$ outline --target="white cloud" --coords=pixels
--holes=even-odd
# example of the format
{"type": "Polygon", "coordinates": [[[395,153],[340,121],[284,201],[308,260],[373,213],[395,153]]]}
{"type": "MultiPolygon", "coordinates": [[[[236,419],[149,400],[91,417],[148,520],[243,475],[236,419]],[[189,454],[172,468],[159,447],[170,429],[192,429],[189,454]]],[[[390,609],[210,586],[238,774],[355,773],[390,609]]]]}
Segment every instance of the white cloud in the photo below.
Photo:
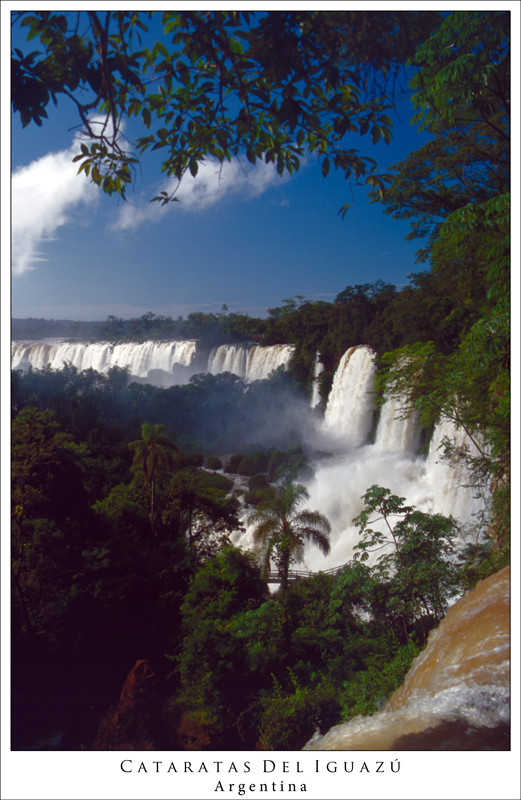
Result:
{"type": "MultiPolygon", "coordinates": [[[[226,195],[239,194],[245,197],[254,197],[263,193],[274,184],[282,182],[273,164],[258,161],[257,165],[244,167],[238,161],[226,162],[221,166],[217,161],[209,160],[200,164],[197,176],[193,178],[190,173],[185,174],[175,195],[180,201],[180,208],[189,211],[196,211],[210,207],[221,201],[226,195]]],[[[168,205],[164,206],[157,202],[150,202],[149,197],[142,196],[138,201],[128,200],[120,210],[116,218],[110,225],[111,230],[125,231],[134,229],[141,224],[160,221],[168,209],[168,205]]],[[[173,192],[178,183],[175,179],[170,179],[168,184],[155,190],[154,195],[162,190],[173,192]]]]}
{"type": "Polygon", "coordinates": [[[58,229],[72,220],[73,213],[79,204],[92,204],[97,199],[99,191],[83,174],[77,175],[78,163],[72,163],[72,159],[79,151],[78,143],[76,139],[68,150],[48,154],[26,166],[18,168],[13,172],[12,183],[12,267],[14,275],[20,275],[34,268],[35,263],[46,261],[41,243],[57,238],[56,233],[58,229]]]}

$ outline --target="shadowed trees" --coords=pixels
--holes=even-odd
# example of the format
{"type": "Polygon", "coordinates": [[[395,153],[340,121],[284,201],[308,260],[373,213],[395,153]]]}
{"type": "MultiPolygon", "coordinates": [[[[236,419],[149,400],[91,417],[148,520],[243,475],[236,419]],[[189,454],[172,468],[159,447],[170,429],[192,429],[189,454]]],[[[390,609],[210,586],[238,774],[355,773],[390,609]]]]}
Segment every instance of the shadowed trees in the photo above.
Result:
{"type": "Polygon", "coordinates": [[[158,424],[143,423],[141,427],[141,438],[129,445],[134,452],[133,467],[135,471],[143,473],[148,487],[150,500],[149,517],[152,534],[155,535],[155,517],[156,511],[155,504],[157,480],[159,475],[166,472],[172,464],[173,454],[178,450],[174,443],[164,434],[165,426],[158,424]]]}

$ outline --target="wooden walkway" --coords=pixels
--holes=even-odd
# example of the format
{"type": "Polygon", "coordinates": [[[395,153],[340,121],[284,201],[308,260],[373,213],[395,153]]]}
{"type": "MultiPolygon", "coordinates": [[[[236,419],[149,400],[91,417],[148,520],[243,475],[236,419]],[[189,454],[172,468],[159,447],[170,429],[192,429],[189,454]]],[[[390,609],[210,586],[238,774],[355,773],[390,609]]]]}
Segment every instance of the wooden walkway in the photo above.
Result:
{"type": "MultiPolygon", "coordinates": [[[[306,570],[289,570],[288,577],[289,583],[304,578],[308,578],[320,574],[328,574],[334,576],[337,574],[347,566],[347,564],[343,564],[343,565],[325,570],[321,570],[317,572],[306,570]]],[[[269,574],[267,582],[271,584],[280,584],[280,578],[278,570],[272,570],[269,574]]]]}

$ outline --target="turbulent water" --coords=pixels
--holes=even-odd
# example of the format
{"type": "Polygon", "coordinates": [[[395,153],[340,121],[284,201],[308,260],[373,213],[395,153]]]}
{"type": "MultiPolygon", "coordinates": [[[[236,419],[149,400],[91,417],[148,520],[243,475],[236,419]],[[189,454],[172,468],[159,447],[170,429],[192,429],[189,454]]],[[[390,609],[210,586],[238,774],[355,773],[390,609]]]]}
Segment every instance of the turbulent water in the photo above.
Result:
{"type": "Polygon", "coordinates": [[[157,382],[162,383],[158,376],[169,375],[172,383],[184,383],[187,371],[193,363],[196,352],[196,340],[183,341],[130,343],[115,344],[108,342],[86,343],[75,343],[49,340],[44,342],[14,342],[12,348],[12,369],[23,369],[30,366],[35,369],[43,369],[47,367],[57,370],[61,369],[66,365],[71,365],[81,372],[90,369],[102,373],[113,367],[126,368],[133,378],[144,379],[156,376],[157,382]]]}
{"type": "Polygon", "coordinates": [[[324,424],[326,429],[334,432],[335,436],[346,439],[355,444],[364,442],[371,430],[374,407],[371,391],[375,373],[374,354],[370,347],[350,347],[342,357],[335,374],[325,413],[324,424]]]}
{"type": "MultiPolygon", "coordinates": [[[[351,522],[363,508],[362,494],[375,483],[386,487],[423,511],[452,514],[463,523],[472,523],[483,510],[483,501],[475,499],[473,488],[463,486],[468,480],[462,468],[453,468],[441,459],[439,449],[444,436],[448,436],[457,446],[472,445],[465,433],[444,421],[435,431],[427,458],[417,456],[420,434],[415,417],[404,417],[397,399],[385,400],[375,431],[375,405],[373,391],[375,371],[375,354],[366,345],[348,348],[338,365],[323,417],[305,410],[288,409],[288,425],[301,430],[302,437],[319,451],[331,453],[313,460],[314,478],[306,481],[310,495],[309,506],[326,515],[332,524],[331,551],[327,558],[311,546],[306,550],[304,566],[314,570],[341,565],[351,558],[359,534],[351,522]]],[[[216,375],[228,371],[248,382],[265,379],[277,368],[287,366],[294,350],[293,345],[222,345],[205,354],[199,351],[195,340],[114,344],[109,342],[81,343],[48,340],[41,342],[14,342],[12,346],[12,365],[14,369],[50,367],[57,370],[69,363],[80,371],[91,368],[101,373],[114,366],[127,368],[132,379],[164,386],[186,383],[193,374],[204,372],[216,375]]],[[[318,404],[318,378],[322,368],[317,355],[309,411],[318,404]]],[[[248,533],[234,537],[238,544],[249,547],[251,543],[248,533]]]]}
{"type": "Polygon", "coordinates": [[[421,435],[416,416],[404,414],[398,399],[390,398],[383,403],[375,433],[369,437],[375,426],[374,378],[375,374],[374,354],[368,347],[352,347],[345,353],[338,366],[326,407],[323,423],[318,430],[326,449],[328,442],[333,455],[319,459],[313,464],[314,477],[306,483],[310,496],[308,506],[324,514],[331,523],[331,552],[325,557],[313,546],[306,547],[304,565],[312,571],[332,568],[344,564],[352,558],[354,545],[359,541],[358,530],[352,520],[364,509],[363,495],[374,483],[387,488],[423,512],[452,515],[466,527],[468,537],[484,520],[485,502],[470,485],[469,476],[464,465],[451,466],[442,457],[442,442],[446,436],[458,447],[468,446],[472,452],[476,452],[467,434],[449,422],[443,421],[435,429],[427,456],[418,456],[421,435]]]}
{"type": "Polygon", "coordinates": [[[315,357],[311,398],[310,404],[312,409],[318,406],[320,402],[319,379],[320,376],[324,370],[324,367],[319,358],[319,353],[317,353],[315,357]]]}
{"type": "Polygon", "coordinates": [[[425,650],[415,659],[402,686],[392,696],[382,711],[370,717],[359,717],[334,727],[323,736],[315,736],[304,749],[319,750],[508,750],[509,745],[510,706],[509,701],[510,663],[510,569],[506,568],[483,581],[451,607],[438,628],[430,633],[425,650]]]}

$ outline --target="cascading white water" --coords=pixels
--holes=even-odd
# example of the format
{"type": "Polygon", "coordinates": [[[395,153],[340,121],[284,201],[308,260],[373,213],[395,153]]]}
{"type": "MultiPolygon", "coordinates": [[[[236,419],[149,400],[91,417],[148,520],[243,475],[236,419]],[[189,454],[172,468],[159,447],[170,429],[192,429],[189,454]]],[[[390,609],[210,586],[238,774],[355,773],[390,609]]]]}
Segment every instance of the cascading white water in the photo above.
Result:
{"type": "Polygon", "coordinates": [[[317,352],[315,357],[314,366],[312,388],[310,406],[312,409],[319,405],[320,401],[319,382],[319,378],[324,370],[324,366],[320,360],[320,354],[317,352]]]}
{"type": "Polygon", "coordinates": [[[369,717],[357,717],[334,727],[323,736],[315,736],[304,749],[321,750],[508,750],[510,719],[510,569],[506,568],[482,581],[453,605],[437,629],[430,633],[425,650],[415,659],[402,685],[389,700],[384,710],[369,717]]]}
{"type": "Polygon", "coordinates": [[[186,368],[191,367],[196,351],[196,340],[184,340],[164,342],[123,343],[115,344],[108,342],[85,343],[81,342],[66,342],[49,340],[44,342],[12,342],[12,369],[23,369],[29,366],[35,369],[43,369],[48,366],[55,370],[62,369],[65,364],[70,364],[80,372],[89,369],[102,373],[113,367],[127,368],[131,377],[145,379],[156,371],[167,376],[167,383],[185,382],[186,368]]]}
{"type": "Polygon", "coordinates": [[[395,494],[408,497],[415,492],[420,474],[414,459],[406,454],[378,451],[373,444],[355,448],[340,455],[325,459],[314,464],[314,477],[306,484],[310,496],[306,506],[313,510],[318,510],[327,517],[331,525],[330,552],[326,557],[311,545],[306,547],[304,557],[305,567],[313,571],[328,569],[345,564],[353,557],[354,547],[359,540],[358,528],[353,524],[353,520],[363,509],[362,495],[374,484],[388,488],[395,494]]]}
{"type": "Polygon", "coordinates": [[[230,372],[248,382],[267,379],[272,372],[281,366],[286,367],[294,351],[294,345],[282,345],[263,346],[255,345],[251,346],[245,345],[222,345],[212,350],[208,360],[208,372],[215,375],[225,372],[230,372]]]}
{"type": "Polygon", "coordinates": [[[109,342],[83,343],[49,340],[41,342],[12,342],[12,369],[43,369],[48,366],[56,370],[62,369],[66,363],[74,366],[80,372],[90,368],[102,373],[112,367],[128,368],[130,376],[135,379],[148,379],[152,384],[165,385],[185,383],[194,372],[207,372],[217,374],[228,371],[247,381],[267,379],[272,371],[281,366],[286,367],[294,350],[293,345],[278,345],[262,347],[255,345],[223,345],[211,351],[207,365],[196,363],[197,342],[193,340],[113,344],[109,342]]]}
{"type": "MultiPolygon", "coordinates": [[[[304,557],[304,567],[314,571],[332,568],[347,563],[353,556],[355,546],[359,540],[358,528],[351,522],[362,510],[364,505],[362,497],[372,485],[378,485],[405,499],[405,503],[427,513],[440,513],[446,516],[452,515],[464,525],[480,524],[479,510],[484,510],[484,499],[475,499],[471,489],[461,488],[462,468],[454,469],[444,463],[436,464],[405,450],[383,450],[376,443],[354,448],[339,455],[321,460],[314,465],[314,477],[306,483],[310,495],[307,507],[325,514],[331,524],[331,550],[328,556],[324,556],[315,548],[307,545],[304,557]],[[443,475],[443,482],[438,482],[438,469],[443,475]]],[[[385,530],[383,523],[379,523],[381,530],[385,530]]]]}
{"type": "MultiPolygon", "coordinates": [[[[332,524],[331,553],[327,558],[314,548],[308,547],[305,554],[305,565],[312,569],[324,569],[346,563],[352,556],[359,535],[352,521],[363,508],[362,494],[374,484],[386,487],[419,509],[431,513],[453,514],[461,522],[472,522],[472,515],[483,508],[483,501],[477,501],[471,488],[462,488],[466,481],[463,464],[455,468],[442,461],[439,446],[446,434],[460,447],[467,438],[462,429],[456,430],[451,423],[443,422],[436,428],[427,459],[416,456],[418,433],[414,417],[399,419],[399,403],[393,399],[384,401],[374,444],[366,444],[372,426],[374,406],[372,394],[375,370],[373,350],[365,346],[351,347],[342,357],[335,375],[322,426],[317,432],[321,449],[331,450],[335,454],[314,464],[315,477],[306,483],[311,497],[307,505],[326,515],[332,524]]],[[[108,342],[78,343],[50,340],[43,342],[14,342],[12,346],[12,365],[14,369],[24,367],[61,369],[65,363],[70,363],[80,371],[90,368],[102,372],[113,366],[128,367],[131,377],[162,385],[185,383],[194,372],[203,372],[205,365],[197,362],[196,341],[153,342],[114,344],[108,342]]],[[[205,370],[216,375],[227,370],[248,381],[264,379],[281,365],[286,366],[294,350],[292,345],[259,346],[255,345],[223,345],[211,351],[205,370]]],[[[246,535],[237,539],[245,546],[252,546],[246,535]]],[[[312,425],[311,419],[306,417],[305,424],[312,425]]]]}
{"type": "Polygon", "coordinates": [[[446,435],[458,447],[469,446],[472,453],[478,452],[464,431],[445,421],[436,426],[427,458],[417,455],[421,434],[415,413],[404,418],[399,399],[389,398],[383,404],[374,444],[367,444],[367,436],[371,428],[373,407],[372,392],[375,372],[372,352],[368,347],[349,348],[339,363],[326,409],[323,430],[344,442],[343,450],[314,464],[314,477],[306,483],[310,496],[307,506],[324,514],[332,525],[330,554],[326,557],[310,545],[305,548],[304,566],[314,571],[339,566],[351,559],[360,535],[352,521],[363,509],[363,495],[374,484],[390,489],[392,493],[405,498],[405,503],[425,512],[452,515],[460,522],[468,525],[482,521],[479,516],[485,509],[485,500],[474,497],[475,492],[464,484],[469,482],[468,468],[462,463],[452,466],[443,460],[439,446],[446,435]]]}
{"type": "MultiPolygon", "coordinates": [[[[311,545],[306,545],[302,568],[316,571],[336,567],[346,563],[353,557],[354,547],[359,540],[359,532],[352,520],[364,509],[363,495],[373,485],[379,485],[404,498],[405,503],[427,513],[451,514],[461,523],[469,524],[475,521],[472,515],[484,507],[483,501],[474,500],[471,489],[461,488],[468,477],[462,464],[454,468],[442,460],[438,448],[445,434],[453,438],[458,446],[464,445],[463,430],[456,431],[450,424],[442,422],[436,428],[427,458],[417,455],[420,433],[415,414],[403,418],[400,401],[392,398],[384,401],[374,443],[367,443],[373,417],[374,353],[367,347],[352,347],[345,353],[337,368],[323,423],[315,432],[320,450],[331,450],[333,454],[317,459],[312,465],[315,476],[305,481],[310,496],[306,506],[325,515],[331,524],[330,551],[327,557],[311,545]]],[[[246,526],[246,532],[234,536],[234,542],[247,549],[253,548],[251,532],[246,526]]]]}
{"type": "Polygon", "coordinates": [[[418,424],[417,413],[403,415],[402,406],[398,398],[392,397],[385,400],[382,407],[376,434],[375,444],[380,450],[416,453],[419,446],[421,430],[418,424]]]}
{"type": "Polygon", "coordinates": [[[457,449],[467,449],[470,456],[479,456],[479,451],[476,445],[462,427],[457,427],[452,420],[443,420],[435,427],[426,462],[426,483],[433,488],[432,508],[447,516],[451,515],[460,520],[469,521],[484,511],[484,501],[482,497],[476,497],[476,487],[471,485],[472,481],[463,459],[452,465],[443,459],[443,439],[448,438],[457,449]]]}
{"type": "Polygon", "coordinates": [[[211,350],[208,362],[208,371],[214,375],[225,372],[229,372],[242,378],[245,378],[246,368],[246,362],[247,348],[241,345],[222,345],[211,350]]]}
{"type": "Polygon", "coordinates": [[[375,372],[374,353],[370,348],[363,346],[348,348],[341,359],[335,374],[325,413],[324,424],[326,430],[334,431],[335,435],[350,440],[354,443],[363,443],[366,439],[372,425],[374,406],[374,400],[371,394],[375,372]]]}

